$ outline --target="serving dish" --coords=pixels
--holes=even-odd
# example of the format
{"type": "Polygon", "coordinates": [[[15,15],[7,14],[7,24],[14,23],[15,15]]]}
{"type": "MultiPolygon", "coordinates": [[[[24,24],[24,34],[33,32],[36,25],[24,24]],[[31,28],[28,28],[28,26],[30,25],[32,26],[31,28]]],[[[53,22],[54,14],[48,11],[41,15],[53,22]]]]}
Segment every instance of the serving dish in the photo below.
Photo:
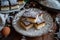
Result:
{"type": "Polygon", "coordinates": [[[60,12],[60,0],[37,0],[39,1],[35,0],[36,1],[42,6],[40,7],[42,7],[47,10],[56,12],[60,12]]]}
{"type": "Polygon", "coordinates": [[[23,4],[19,5],[19,8],[18,9],[8,10],[0,11],[0,13],[8,13],[18,11],[20,11],[21,7],[22,9],[26,3],[27,2],[23,2],[23,4]]]}
{"type": "Polygon", "coordinates": [[[23,35],[31,37],[40,36],[49,32],[53,30],[49,30],[53,27],[53,20],[49,14],[48,13],[44,13],[44,17],[46,24],[45,26],[38,30],[36,30],[33,28],[29,29],[31,30],[26,31],[21,28],[17,23],[18,21],[25,11],[32,10],[34,10],[38,12],[39,10],[40,12],[40,9],[34,8],[28,8],[30,9],[25,9],[21,11],[17,14],[13,20],[12,24],[15,30],[19,33],[23,35]]]}

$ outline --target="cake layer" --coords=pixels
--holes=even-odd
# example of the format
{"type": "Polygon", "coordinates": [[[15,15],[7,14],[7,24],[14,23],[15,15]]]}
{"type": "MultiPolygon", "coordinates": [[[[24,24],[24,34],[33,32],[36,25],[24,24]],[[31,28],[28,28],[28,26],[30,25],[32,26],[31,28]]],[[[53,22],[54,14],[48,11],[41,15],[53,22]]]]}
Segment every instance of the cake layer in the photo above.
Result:
{"type": "Polygon", "coordinates": [[[32,23],[36,23],[38,16],[37,14],[36,18],[31,18],[33,17],[28,18],[30,17],[26,18],[26,20],[32,23]]]}
{"type": "Polygon", "coordinates": [[[19,5],[15,5],[11,6],[11,9],[18,9],[19,7],[19,5]]]}
{"type": "Polygon", "coordinates": [[[45,22],[43,22],[39,24],[34,24],[34,27],[37,29],[39,29],[45,26],[45,22]]]}
{"type": "Polygon", "coordinates": [[[2,12],[3,11],[11,9],[7,6],[8,7],[1,7],[2,12]]]}
{"type": "Polygon", "coordinates": [[[25,24],[22,22],[20,22],[20,26],[26,30],[27,30],[33,27],[33,24],[24,25],[28,22],[25,22],[25,24]]]}

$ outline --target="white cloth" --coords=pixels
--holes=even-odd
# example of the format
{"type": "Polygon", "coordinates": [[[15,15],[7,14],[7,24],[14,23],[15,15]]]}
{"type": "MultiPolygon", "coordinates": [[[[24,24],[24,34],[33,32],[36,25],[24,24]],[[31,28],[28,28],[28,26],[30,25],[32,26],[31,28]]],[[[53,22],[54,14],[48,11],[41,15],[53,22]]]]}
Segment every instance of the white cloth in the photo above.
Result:
{"type": "Polygon", "coordinates": [[[6,22],[6,18],[7,19],[9,14],[4,15],[6,14],[1,14],[0,12],[0,16],[2,20],[2,27],[0,24],[0,32],[4,26],[6,22]]]}

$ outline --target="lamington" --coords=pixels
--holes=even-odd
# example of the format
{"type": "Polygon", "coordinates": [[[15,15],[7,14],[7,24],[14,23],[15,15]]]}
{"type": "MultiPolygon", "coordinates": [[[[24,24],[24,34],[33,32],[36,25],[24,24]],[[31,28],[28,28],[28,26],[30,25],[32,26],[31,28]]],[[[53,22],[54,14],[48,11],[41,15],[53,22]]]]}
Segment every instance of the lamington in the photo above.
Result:
{"type": "Polygon", "coordinates": [[[33,23],[36,23],[37,19],[39,14],[33,11],[31,12],[26,11],[23,15],[23,17],[24,17],[28,18],[26,20],[33,23]]]}
{"type": "Polygon", "coordinates": [[[26,30],[27,30],[33,27],[33,24],[27,21],[21,21],[19,24],[20,26],[26,30]]]}
{"type": "Polygon", "coordinates": [[[35,28],[38,29],[39,29],[45,26],[46,22],[45,24],[45,21],[43,17],[43,14],[39,15],[39,16],[35,24],[34,25],[35,28]]]}
{"type": "Polygon", "coordinates": [[[1,0],[1,10],[9,10],[9,1],[5,0],[1,0]]]}
{"type": "Polygon", "coordinates": [[[11,9],[18,9],[19,7],[17,0],[9,0],[11,9]]]}
{"type": "Polygon", "coordinates": [[[0,7],[1,11],[5,10],[3,11],[8,10],[19,9],[19,5],[17,1],[18,0],[1,0],[0,3],[0,7]]]}

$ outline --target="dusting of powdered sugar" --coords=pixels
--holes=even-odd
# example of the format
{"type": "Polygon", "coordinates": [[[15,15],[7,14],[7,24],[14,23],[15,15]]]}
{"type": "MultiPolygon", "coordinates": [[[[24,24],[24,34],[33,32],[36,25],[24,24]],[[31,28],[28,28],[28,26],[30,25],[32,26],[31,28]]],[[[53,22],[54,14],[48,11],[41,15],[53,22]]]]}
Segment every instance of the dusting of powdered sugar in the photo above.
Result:
{"type": "Polygon", "coordinates": [[[39,10],[39,11],[32,9],[25,11],[23,15],[25,17],[29,17],[36,18],[37,16],[38,15],[43,12],[39,10]]]}
{"type": "Polygon", "coordinates": [[[25,25],[29,25],[30,23],[31,22],[25,21],[23,21],[25,25]]]}
{"type": "Polygon", "coordinates": [[[35,23],[39,24],[45,21],[44,20],[40,15],[37,19],[37,22],[35,23]]]}
{"type": "MultiPolygon", "coordinates": [[[[28,9],[30,10],[26,10],[23,15],[25,17],[29,17],[38,19],[36,21],[37,25],[38,24],[43,22],[44,21],[43,17],[39,16],[39,15],[43,13],[43,11],[35,9],[28,9]],[[38,16],[38,17],[37,18],[37,16],[38,16]]],[[[28,24],[27,22],[26,24],[28,24]]]]}

